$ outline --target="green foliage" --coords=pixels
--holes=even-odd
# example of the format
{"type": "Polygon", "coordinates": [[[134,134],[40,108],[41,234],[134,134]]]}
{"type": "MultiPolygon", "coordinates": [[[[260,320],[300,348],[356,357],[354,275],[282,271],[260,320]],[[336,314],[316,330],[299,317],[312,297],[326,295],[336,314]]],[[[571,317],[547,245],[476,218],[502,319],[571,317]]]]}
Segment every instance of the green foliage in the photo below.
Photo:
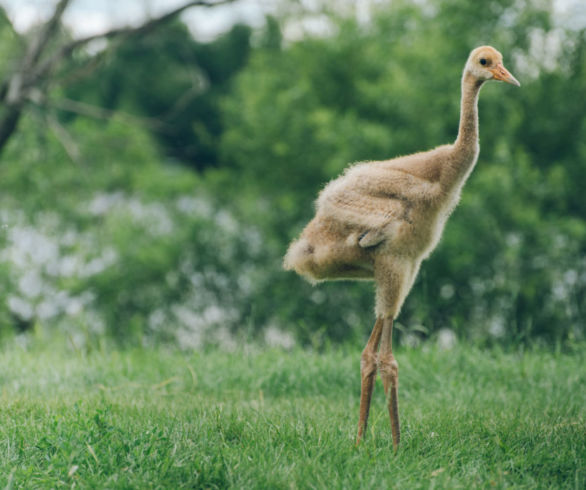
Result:
{"type": "MultiPolygon", "coordinates": [[[[491,0],[480,6],[454,0],[438,0],[427,4],[399,1],[377,3],[368,22],[329,13],[330,30],[293,40],[280,33],[300,18],[270,18],[259,32],[240,25],[208,44],[194,40],[179,20],[147,35],[111,45],[94,58],[81,51],[61,69],[46,103],[31,100],[18,132],[3,153],[0,174],[1,243],[0,288],[7,300],[0,305],[0,332],[49,328],[100,335],[105,331],[124,341],[172,340],[191,348],[208,340],[230,345],[246,337],[261,338],[271,332],[287,344],[293,334],[300,343],[320,348],[332,341],[362,340],[372,324],[373,285],[366,283],[329,283],[313,287],[280,267],[287,246],[313,214],[312,200],[325,184],[352,162],[390,158],[454,141],[458,128],[461,69],[471,47],[492,43],[504,53],[506,64],[522,83],[521,88],[489,83],[480,96],[481,157],[437,250],[427,261],[397,323],[398,341],[416,343],[448,329],[476,343],[541,342],[571,344],[584,338],[586,299],[586,207],[581,188],[586,177],[586,100],[586,33],[559,27],[550,1],[491,0]],[[104,107],[119,114],[99,121],[63,110],[67,98],[104,107]]],[[[0,74],[14,68],[21,44],[9,25],[0,28],[0,48],[4,54],[0,74]]],[[[92,110],[73,104],[81,113],[92,110]]]]}
{"type": "Polygon", "coordinates": [[[6,15],[4,8],[0,5],[0,58],[2,61],[0,64],[0,79],[3,79],[8,74],[10,70],[14,69],[20,59],[22,52],[22,47],[14,30],[9,20],[6,15]]]}
{"type": "Polygon", "coordinates": [[[62,486],[124,488],[430,488],[542,487],[583,488],[585,481],[585,381],[583,347],[569,356],[541,350],[503,352],[497,349],[488,352],[461,346],[453,350],[399,350],[397,355],[401,368],[401,411],[403,435],[399,452],[394,456],[381,383],[376,384],[369,429],[360,447],[353,446],[358,413],[359,349],[333,350],[319,354],[300,350],[226,353],[213,350],[193,353],[146,349],[123,351],[104,348],[88,353],[71,351],[40,338],[24,349],[11,343],[0,355],[0,378],[3,387],[0,417],[0,483],[1,487],[53,488],[62,486]]]}
{"type": "MultiPolygon", "coordinates": [[[[484,88],[480,98],[481,153],[479,163],[464,191],[462,204],[450,219],[441,245],[424,267],[399,319],[405,332],[416,328],[420,335],[449,327],[463,337],[480,340],[523,340],[534,338],[559,341],[584,337],[583,315],[586,304],[586,231],[584,203],[579,187],[586,177],[583,134],[586,122],[584,100],[584,32],[552,32],[551,2],[490,1],[481,6],[446,0],[434,2],[432,9],[402,1],[383,6],[366,26],[351,20],[338,19],[333,36],[303,39],[279,50],[257,50],[237,80],[234,92],[225,100],[226,128],[222,141],[226,160],[251,188],[245,199],[261,195],[270,212],[254,214],[266,235],[278,235],[280,255],[313,213],[312,202],[321,186],[351,162],[387,158],[430,148],[456,139],[462,66],[471,47],[491,43],[503,51],[506,65],[523,81],[520,89],[493,83],[484,88]],[[554,68],[534,47],[538,40],[556,34],[560,47],[554,68]]],[[[371,318],[372,288],[361,284],[320,286],[313,293],[292,275],[286,279],[276,272],[268,291],[279,305],[278,320],[303,331],[305,322],[318,331],[325,324],[331,337],[345,337],[358,327],[366,330],[371,318]]]]}
{"type": "MultiPolygon", "coordinates": [[[[222,131],[222,123],[217,100],[227,93],[232,77],[245,65],[250,49],[251,28],[244,25],[236,25],[227,33],[210,43],[195,42],[184,23],[177,21],[161,27],[147,36],[120,42],[99,55],[100,63],[92,69],[92,77],[81,77],[75,75],[76,64],[68,68],[75,83],[68,84],[65,94],[72,99],[88,101],[111,110],[119,110],[147,118],[151,122],[153,135],[166,155],[200,170],[218,164],[218,139],[222,131]]],[[[88,65],[87,60],[83,58],[77,61],[82,67],[88,65]]],[[[72,114],[62,114],[65,119],[71,118],[72,114]]]]}
{"type": "Polygon", "coordinates": [[[249,283],[248,264],[238,265],[239,257],[245,255],[252,260],[259,252],[260,240],[256,231],[248,225],[244,230],[227,209],[217,202],[195,175],[183,167],[162,166],[156,149],[145,132],[113,119],[106,125],[79,119],[69,127],[80,145],[81,161],[77,164],[68,160],[61,145],[49,135],[40,132],[43,141],[36,141],[32,121],[26,118],[20,132],[6,152],[0,174],[1,202],[3,225],[0,277],[7,300],[0,316],[5,331],[14,324],[23,330],[35,328],[60,328],[75,336],[85,331],[91,336],[107,333],[119,339],[135,342],[169,340],[193,347],[207,341],[221,342],[241,322],[238,314],[254,292],[249,283]],[[226,290],[232,294],[225,300],[226,290]]]}

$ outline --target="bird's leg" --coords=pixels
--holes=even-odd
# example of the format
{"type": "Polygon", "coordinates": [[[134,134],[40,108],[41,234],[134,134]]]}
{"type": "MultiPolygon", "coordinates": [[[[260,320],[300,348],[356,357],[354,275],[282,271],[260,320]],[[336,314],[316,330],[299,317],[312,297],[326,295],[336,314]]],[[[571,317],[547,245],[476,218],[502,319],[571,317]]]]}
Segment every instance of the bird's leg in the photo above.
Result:
{"type": "Polygon", "coordinates": [[[361,394],[358,430],[356,444],[359,444],[364,432],[366,429],[373,389],[376,375],[377,364],[376,359],[376,354],[380,341],[383,328],[383,321],[381,317],[377,319],[365,348],[362,353],[361,358],[361,394]]]}
{"type": "Polygon", "coordinates": [[[395,359],[392,352],[392,336],[393,318],[385,318],[383,322],[381,346],[379,357],[379,367],[387,402],[390,418],[394,450],[397,450],[400,440],[400,429],[398,407],[398,364],[395,359]]]}

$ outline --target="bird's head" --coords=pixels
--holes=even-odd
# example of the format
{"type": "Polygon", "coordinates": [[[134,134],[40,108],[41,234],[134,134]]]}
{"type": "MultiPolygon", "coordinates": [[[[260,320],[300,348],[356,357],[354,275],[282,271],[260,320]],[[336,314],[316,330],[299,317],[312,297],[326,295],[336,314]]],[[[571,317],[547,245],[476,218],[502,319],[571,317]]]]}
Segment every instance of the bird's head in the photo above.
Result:
{"type": "Polygon", "coordinates": [[[475,49],[471,52],[465,67],[465,73],[469,73],[477,79],[481,81],[496,80],[503,81],[520,87],[520,84],[516,79],[504,66],[502,62],[502,57],[501,53],[491,46],[482,46],[475,49]]]}

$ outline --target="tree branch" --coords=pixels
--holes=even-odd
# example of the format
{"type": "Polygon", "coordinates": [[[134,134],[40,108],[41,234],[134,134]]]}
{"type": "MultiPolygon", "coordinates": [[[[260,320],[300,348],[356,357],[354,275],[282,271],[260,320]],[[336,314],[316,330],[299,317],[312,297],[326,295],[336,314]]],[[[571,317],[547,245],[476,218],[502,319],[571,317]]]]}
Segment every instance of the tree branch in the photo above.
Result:
{"type": "MultiPolygon", "coordinates": [[[[77,49],[94,40],[138,36],[145,34],[190,8],[198,6],[207,8],[234,2],[236,0],[196,0],[187,2],[172,11],[150,20],[136,27],[124,27],[111,29],[100,34],[93,35],[71,41],[60,48],[52,55],[44,56],[46,48],[54,37],[60,24],[62,16],[71,3],[71,0],[59,0],[50,19],[43,25],[26,50],[19,68],[0,84],[0,101],[4,107],[4,111],[0,119],[0,154],[4,148],[8,140],[17,128],[24,105],[31,96],[31,92],[35,89],[39,89],[40,84],[47,78],[54,67],[65,58],[69,56],[77,49]]],[[[107,111],[101,111],[97,108],[92,109],[74,101],[69,101],[64,104],[70,106],[64,110],[89,113],[96,117],[112,117],[107,111]]],[[[63,136],[63,132],[53,124],[53,128],[63,136]]]]}
{"type": "Polygon", "coordinates": [[[8,141],[8,140],[12,135],[17,127],[19,121],[21,116],[22,111],[21,107],[8,107],[0,120],[0,153],[8,141]]]}
{"type": "Polygon", "coordinates": [[[209,8],[225,4],[233,3],[236,0],[221,0],[215,1],[193,0],[167,13],[152,19],[141,25],[136,27],[126,27],[114,28],[105,32],[88,36],[72,41],[59,49],[54,55],[41,64],[34,73],[34,78],[37,79],[44,77],[53,67],[63,59],[69,56],[77,49],[95,40],[102,39],[108,40],[118,37],[130,37],[142,35],[154,29],[188,9],[197,6],[209,8]]]}
{"type": "Polygon", "coordinates": [[[30,84],[30,76],[33,72],[51,38],[54,36],[63,14],[71,0],[60,0],[55,9],[51,17],[42,27],[27,48],[21,63],[16,72],[11,77],[4,81],[0,87],[0,101],[6,102],[7,105],[15,107],[22,104],[26,96],[26,91],[30,84]]]}
{"type": "Polygon", "coordinates": [[[42,102],[47,106],[56,109],[81,115],[97,119],[107,120],[116,117],[123,121],[153,130],[161,130],[165,124],[157,119],[140,117],[129,114],[124,112],[111,110],[90,104],[66,98],[60,98],[57,100],[46,99],[42,102]]]}
{"type": "Polygon", "coordinates": [[[38,62],[42,54],[48,43],[53,36],[60,22],[64,12],[70,4],[71,0],[60,0],[56,6],[52,16],[42,27],[40,31],[31,43],[23,61],[23,71],[27,70],[38,62]]]}
{"type": "Polygon", "coordinates": [[[61,144],[72,161],[78,164],[82,164],[81,156],[81,152],[75,140],[69,132],[61,125],[56,117],[52,115],[47,115],[46,117],[50,128],[53,132],[61,144]]]}

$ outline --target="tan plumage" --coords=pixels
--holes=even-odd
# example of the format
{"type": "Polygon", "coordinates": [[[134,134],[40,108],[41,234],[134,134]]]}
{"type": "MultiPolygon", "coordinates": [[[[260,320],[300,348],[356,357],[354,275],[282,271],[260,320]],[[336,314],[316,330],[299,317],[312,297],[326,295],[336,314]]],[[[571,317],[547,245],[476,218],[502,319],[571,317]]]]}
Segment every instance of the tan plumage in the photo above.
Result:
{"type": "Polygon", "coordinates": [[[415,279],[421,263],[433,250],[439,241],[447,219],[459,200],[461,190],[477,160],[479,150],[477,104],[479,90],[485,81],[495,79],[518,85],[517,80],[503,67],[501,54],[489,45],[472,50],[463,72],[460,125],[457,139],[453,144],[441,146],[429,151],[382,161],[366,162],[353,165],[324,188],[318,197],[315,216],[289,248],[284,260],[284,269],[295,271],[311,281],[343,279],[359,279],[374,280],[376,285],[376,323],[361,361],[362,387],[358,442],[366,426],[374,378],[378,366],[388,396],[394,445],[399,443],[399,427],[397,403],[398,366],[392,355],[391,342],[392,325],[415,279]],[[376,354],[380,342],[382,350],[376,354]]]}

